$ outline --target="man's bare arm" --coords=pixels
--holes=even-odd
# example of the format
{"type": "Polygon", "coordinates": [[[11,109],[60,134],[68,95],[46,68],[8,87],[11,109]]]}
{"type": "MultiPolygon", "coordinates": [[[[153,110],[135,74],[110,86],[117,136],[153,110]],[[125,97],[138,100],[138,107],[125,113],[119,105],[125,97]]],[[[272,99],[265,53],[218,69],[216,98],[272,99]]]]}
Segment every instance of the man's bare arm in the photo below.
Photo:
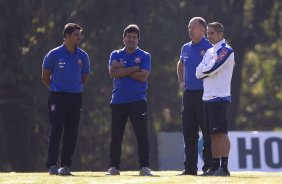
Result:
{"type": "Polygon", "coordinates": [[[183,90],[185,90],[185,81],[184,77],[185,67],[183,63],[179,60],[177,64],[177,69],[178,81],[179,87],[183,90]]]}
{"type": "Polygon", "coordinates": [[[42,74],[41,78],[43,83],[49,88],[50,88],[51,74],[52,73],[48,70],[44,69],[42,69],[42,74]]]}
{"type": "Polygon", "coordinates": [[[130,77],[140,82],[145,82],[147,79],[149,75],[149,71],[145,70],[146,69],[142,69],[138,71],[130,74],[129,77],[130,77]]]}
{"type": "Polygon", "coordinates": [[[82,80],[84,87],[88,82],[89,78],[89,74],[83,74],[82,76],[82,80]]]}
{"type": "Polygon", "coordinates": [[[113,64],[109,66],[109,73],[112,78],[118,78],[125,77],[129,75],[134,72],[137,72],[140,68],[140,66],[136,66],[125,68],[123,68],[123,64],[122,62],[116,63],[118,62],[114,62],[113,64]]]}

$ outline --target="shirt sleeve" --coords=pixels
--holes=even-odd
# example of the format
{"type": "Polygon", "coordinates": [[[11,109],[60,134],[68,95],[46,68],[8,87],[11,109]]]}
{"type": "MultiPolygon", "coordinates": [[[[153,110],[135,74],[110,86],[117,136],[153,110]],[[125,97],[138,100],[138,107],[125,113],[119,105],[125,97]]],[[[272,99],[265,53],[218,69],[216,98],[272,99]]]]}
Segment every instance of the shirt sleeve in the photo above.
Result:
{"type": "Polygon", "coordinates": [[[216,54],[216,58],[214,58],[211,56],[207,54],[206,53],[202,61],[199,65],[196,70],[196,76],[198,79],[202,79],[206,77],[212,76],[222,69],[225,64],[232,61],[229,60],[234,60],[234,54],[232,49],[224,48],[222,48],[218,50],[216,54]]]}
{"type": "Polygon", "coordinates": [[[107,65],[111,66],[113,64],[113,60],[117,60],[118,62],[117,55],[116,51],[113,51],[110,56],[109,60],[109,64],[107,65]]]}
{"type": "Polygon", "coordinates": [[[180,61],[183,63],[185,63],[184,56],[184,45],[181,50],[180,57],[180,61]]]}
{"type": "Polygon", "coordinates": [[[143,60],[140,64],[140,68],[143,69],[144,69],[150,72],[151,70],[151,56],[148,52],[148,54],[146,54],[144,58],[143,59],[143,60]]]}
{"type": "Polygon", "coordinates": [[[54,55],[52,51],[48,52],[50,53],[47,53],[43,60],[42,68],[52,72],[54,69],[54,55]]]}

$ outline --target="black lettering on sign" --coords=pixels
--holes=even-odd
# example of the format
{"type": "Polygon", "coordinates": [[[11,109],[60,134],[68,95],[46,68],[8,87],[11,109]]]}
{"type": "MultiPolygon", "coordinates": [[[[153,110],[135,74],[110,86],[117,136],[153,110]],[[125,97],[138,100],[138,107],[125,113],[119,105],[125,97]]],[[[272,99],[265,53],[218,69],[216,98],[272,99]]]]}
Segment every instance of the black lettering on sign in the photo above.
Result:
{"type": "Polygon", "coordinates": [[[238,138],[238,148],[239,168],[247,168],[247,156],[250,155],[251,155],[253,164],[253,168],[259,168],[261,167],[260,158],[259,143],[259,139],[257,138],[251,138],[251,148],[249,149],[246,148],[246,142],[245,138],[238,138]]]}
{"type": "Polygon", "coordinates": [[[277,137],[271,137],[266,140],[264,145],[265,149],[265,160],[267,165],[272,168],[282,168],[282,139],[277,137]],[[278,159],[279,159],[277,163],[274,163],[273,156],[273,151],[272,147],[275,142],[278,146],[278,159]]]}

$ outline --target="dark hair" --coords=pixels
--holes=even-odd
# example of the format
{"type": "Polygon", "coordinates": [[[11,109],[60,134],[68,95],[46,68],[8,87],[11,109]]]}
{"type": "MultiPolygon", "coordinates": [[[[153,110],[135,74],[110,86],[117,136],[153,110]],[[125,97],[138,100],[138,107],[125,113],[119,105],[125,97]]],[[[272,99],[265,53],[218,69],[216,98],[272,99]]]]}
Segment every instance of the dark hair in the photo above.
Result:
{"type": "Polygon", "coordinates": [[[201,17],[194,17],[188,22],[191,22],[193,20],[197,20],[199,24],[203,26],[205,30],[207,26],[206,23],[205,19],[201,17]]]}
{"type": "Polygon", "coordinates": [[[67,23],[64,28],[63,35],[65,39],[66,35],[67,34],[71,34],[76,30],[82,31],[83,30],[81,26],[75,23],[67,23]]]}
{"type": "Polygon", "coordinates": [[[123,33],[123,37],[126,37],[126,34],[129,33],[134,33],[132,32],[137,33],[138,39],[140,38],[140,31],[139,27],[135,24],[131,24],[129,25],[125,28],[123,33]]]}
{"type": "Polygon", "coordinates": [[[214,29],[217,33],[222,33],[220,32],[224,33],[224,28],[222,24],[218,22],[213,22],[211,23],[210,23],[206,26],[209,27],[213,27],[214,29]]]}

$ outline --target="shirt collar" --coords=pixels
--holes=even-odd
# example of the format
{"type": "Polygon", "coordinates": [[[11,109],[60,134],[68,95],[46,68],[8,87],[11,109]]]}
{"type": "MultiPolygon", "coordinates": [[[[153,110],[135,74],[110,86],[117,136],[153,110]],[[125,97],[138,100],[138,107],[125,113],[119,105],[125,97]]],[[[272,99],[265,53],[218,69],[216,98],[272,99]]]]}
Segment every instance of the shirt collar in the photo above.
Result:
{"type": "Polygon", "coordinates": [[[191,41],[193,46],[194,45],[196,45],[194,46],[199,45],[203,42],[205,42],[203,41],[207,39],[203,36],[199,42],[197,43],[193,43],[195,42],[191,41]]]}
{"type": "MultiPolygon", "coordinates": [[[[65,45],[65,42],[63,42],[62,46],[61,46],[65,52],[67,52],[69,55],[70,53],[65,45]]],[[[78,47],[76,47],[74,53],[72,54],[78,53],[78,47]]]]}
{"type": "Polygon", "coordinates": [[[222,47],[226,44],[225,39],[222,40],[217,43],[213,45],[214,49],[217,50],[222,47]]]}
{"type": "MultiPolygon", "coordinates": [[[[134,54],[138,51],[136,50],[139,50],[139,47],[137,47],[133,53],[130,53],[130,55],[134,54]]],[[[125,46],[122,50],[122,52],[125,52],[123,53],[128,54],[125,48],[125,46]]]]}

